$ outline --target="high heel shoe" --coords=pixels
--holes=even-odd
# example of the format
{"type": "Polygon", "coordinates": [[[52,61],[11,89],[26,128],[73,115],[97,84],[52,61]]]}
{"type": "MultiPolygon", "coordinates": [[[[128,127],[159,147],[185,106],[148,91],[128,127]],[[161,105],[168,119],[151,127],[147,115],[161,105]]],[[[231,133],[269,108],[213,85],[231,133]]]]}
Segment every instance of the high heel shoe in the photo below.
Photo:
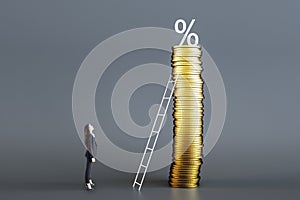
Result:
{"type": "Polygon", "coordinates": [[[91,184],[89,183],[87,183],[85,184],[86,190],[90,191],[94,189],[93,188],[91,184]]]}
{"type": "Polygon", "coordinates": [[[95,184],[90,178],[89,182],[91,185],[92,186],[93,186],[94,188],[95,184]]]}

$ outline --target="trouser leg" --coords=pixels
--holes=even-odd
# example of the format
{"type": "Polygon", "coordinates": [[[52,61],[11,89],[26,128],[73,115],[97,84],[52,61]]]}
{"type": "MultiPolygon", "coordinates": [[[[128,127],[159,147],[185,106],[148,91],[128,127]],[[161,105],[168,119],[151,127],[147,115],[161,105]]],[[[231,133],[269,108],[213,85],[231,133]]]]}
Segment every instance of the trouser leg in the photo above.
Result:
{"type": "Polygon", "coordinates": [[[91,178],[91,171],[92,163],[87,159],[86,169],[85,174],[85,182],[88,183],[89,183],[89,181],[91,178]]]}

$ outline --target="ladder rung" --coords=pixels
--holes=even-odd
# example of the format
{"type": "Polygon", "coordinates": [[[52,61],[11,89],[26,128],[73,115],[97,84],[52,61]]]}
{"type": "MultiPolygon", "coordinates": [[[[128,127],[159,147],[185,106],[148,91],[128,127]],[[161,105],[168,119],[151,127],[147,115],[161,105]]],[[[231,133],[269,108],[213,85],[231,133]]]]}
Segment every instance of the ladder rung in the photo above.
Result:
{"type": "Polygon", "coordinates": [[[164,114],[158,114],[158,116],[164,116],[164,114]]]}
{"type": "Polygon", "coordinates": [[[159,131],[151,131],[154,133],[159,133],[159,131]]]}
{"type": "Polygon", "coordinates": [[[152,151],[153,151],[153,149],[148,147],[145,149],[152,151]]]}
{"type": "Polygon", "coordinates": [[[140,183],[136,182],[134,182],[136,183],[134,184],[141,185],[140,183]]]}
{"type": "Polygon", "coordinates": [[[146,166],[142,164],[141,163],[141,167],[147,168],[147,166],[146,166]]]}

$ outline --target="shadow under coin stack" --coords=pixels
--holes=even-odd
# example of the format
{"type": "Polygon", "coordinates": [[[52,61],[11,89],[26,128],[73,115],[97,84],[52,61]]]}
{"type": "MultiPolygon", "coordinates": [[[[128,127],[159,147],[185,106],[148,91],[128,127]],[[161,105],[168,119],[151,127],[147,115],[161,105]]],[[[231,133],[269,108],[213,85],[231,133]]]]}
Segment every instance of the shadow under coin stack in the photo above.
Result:
{"type": "Polygon", "coordinates": [[[203,101],[204,97],[203,92],[203,80],[201,77],[202,68],[200,59],[202,52],[200,46],[184,45],[173,47],[172,62],[173,72],[173,81],[178,76],[174,92],[174,105],[173,110],[174,126],[173,133],[174,131],[173,140],[173,162],[170,169],[169,183],[171,187],[188,188],[194,188],[199,186],[200,176],[200,169],[202,162],[203,136],[202,134],[203,130],[203,122],[204,108],[203,101]]]}

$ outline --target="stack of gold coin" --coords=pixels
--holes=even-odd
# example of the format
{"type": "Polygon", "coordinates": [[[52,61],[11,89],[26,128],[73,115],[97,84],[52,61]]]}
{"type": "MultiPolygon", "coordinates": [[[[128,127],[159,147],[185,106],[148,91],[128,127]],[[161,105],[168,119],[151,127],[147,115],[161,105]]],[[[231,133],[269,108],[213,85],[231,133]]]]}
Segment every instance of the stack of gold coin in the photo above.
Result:
{"type": "Polygon", "coordinates": [[[203,118],[204,110],[203,101],[204,97],[203,92],[203,80],[201,77],[202,68],[200,59],[202,52],[200,46],[184,45],[173,47],[172,62],[173,71],[172,72],[173,80],[177,79],[174,92],[174,100],[173,115],[174,119],[173,152],[173,162],[170,169],[169,183],[171,187],[190,188],[198,187],[200,179],[200,169],[202,162],[203,136],[202,137],[203,127],[203,118]]]}

